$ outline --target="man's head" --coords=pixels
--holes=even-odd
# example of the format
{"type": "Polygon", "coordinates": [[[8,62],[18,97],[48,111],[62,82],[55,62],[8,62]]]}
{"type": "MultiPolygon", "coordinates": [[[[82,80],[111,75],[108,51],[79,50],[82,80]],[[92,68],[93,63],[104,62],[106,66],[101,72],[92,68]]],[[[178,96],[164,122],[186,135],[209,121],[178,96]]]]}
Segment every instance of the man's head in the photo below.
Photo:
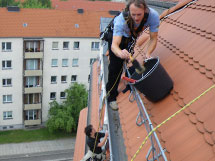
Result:
{"type": "Polygon", "coordinates": [[[136,24],[140,24],[144,17],[144,15],[146,8],[148,8],[145,2],[145,0],[129,0],[126,7],[126,10],[128,10],[131,17],[136,24]]]}
{"type": "Polygon", "coordinates": [[[89,137],[94,137],[95,136],[95,132],[96,132],[92,125],[91,124],[86,127],[85,128],[85,134],[89,137]]]}

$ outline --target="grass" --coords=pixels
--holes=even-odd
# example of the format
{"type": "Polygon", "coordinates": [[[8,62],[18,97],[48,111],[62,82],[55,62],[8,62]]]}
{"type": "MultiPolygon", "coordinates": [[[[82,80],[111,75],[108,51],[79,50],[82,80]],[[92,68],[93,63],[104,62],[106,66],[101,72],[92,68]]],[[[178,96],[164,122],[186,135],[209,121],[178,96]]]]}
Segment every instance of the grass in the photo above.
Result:
{"type": "Polygon", "coordinates": [[[47,128],[41,128],[43,129],[25,130],[18,130],[4,131],[0,131],[0,144],[13,143],[29,142],[36,141],[49,140],[53,140],[63,138],[70,138],[75,136],[75,134],[64,133],[59,131],[59,132],[50,133],[47,128]]]}

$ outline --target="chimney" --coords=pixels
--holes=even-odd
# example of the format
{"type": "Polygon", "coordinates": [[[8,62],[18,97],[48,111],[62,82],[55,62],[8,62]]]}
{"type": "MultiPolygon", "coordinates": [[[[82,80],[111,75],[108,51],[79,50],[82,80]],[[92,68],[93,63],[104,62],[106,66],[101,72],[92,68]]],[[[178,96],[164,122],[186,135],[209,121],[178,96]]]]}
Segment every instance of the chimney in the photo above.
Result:
{"type": "Polygon", "coordinates": [[[84,13],[84,9],[77,9],[77,11],[79,14],[83,14],[84,13]]]}
{"type": "Polygon", "coordinates": [[[19,12],[20,10],[21,9],[17,6],[7,6],[8,13],[9,12],[19,12]]]}

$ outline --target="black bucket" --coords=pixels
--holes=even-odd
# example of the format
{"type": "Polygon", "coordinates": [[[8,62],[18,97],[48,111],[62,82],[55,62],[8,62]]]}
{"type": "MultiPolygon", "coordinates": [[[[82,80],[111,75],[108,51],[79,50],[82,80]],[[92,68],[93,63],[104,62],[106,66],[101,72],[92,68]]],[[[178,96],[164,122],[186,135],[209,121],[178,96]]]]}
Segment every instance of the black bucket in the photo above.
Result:
{"type": "Polygon", "coordinates": [[[138,90],[142,93],[151,101],[156,102],[160,100],[170,93],[170,92],[173,87],[173,81],[160,63],[159,60],[158,56],[157,58],[153,58],[146,60],[144,66],[146,70],[145,70],[143,74],[137,74],[135,71],[132,75],[131,78],[138,81],[134,82],[136,83],[132,83],[136,88],[138,90]]]}

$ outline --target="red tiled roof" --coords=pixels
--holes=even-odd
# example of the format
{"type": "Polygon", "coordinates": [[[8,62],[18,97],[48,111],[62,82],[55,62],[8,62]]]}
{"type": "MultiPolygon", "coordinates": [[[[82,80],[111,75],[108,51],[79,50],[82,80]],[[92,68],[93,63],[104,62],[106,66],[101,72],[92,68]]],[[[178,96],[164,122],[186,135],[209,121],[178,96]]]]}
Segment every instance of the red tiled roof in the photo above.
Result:
{"type": "Polygon", "coordinates": [[[85,144],[86,136],[84,132],[84,130],[87,124],[87,116],[88,108],[85,108],[80,111],[78,127],[77,131],[78,135],[77,134],[76,139],[75,148],[73,161],[80,161],[83,157],[85,153],[85,144]]]}
{"type": "Polygon", "coordinates": [[[86,11],[82,14],[77,13],[77,11],[49,10],[51,9],[20,9],[20,12],[8,12],[6,8],[0,8],[0,18],[1,22],[0,27],[0,37],[99,37],[100,29],[100,17],[113,17],[108,12],[104,11],[86,11]],[[25,28],[23,24],[28,24],[25,28]],[[79,27],[76,26],[77,23],[79,27]]]}
{"type": "Polygon", "coordinates": [[[106,11],[113,10],[122,11],[125,7],[125,3],[119,2],[100,1],[87,1],[81,0],[83,1],[77,0],[72,0],[64,1],[56,0],[52,0],[52,4],[53,8],[63,10],[76,10],[82,8],[80,9],[95,11],[106,11]]]}
{"type": "MultiPolygon", "coordinates": [[[[214,18],[215,8],[215,2],[208,0],[198,0],[187,8],[170,16],[161,23],[159,31],[158,45],[153,53],[153,56],[159,56],[161,63],[174,81],[174,87],[170,95],[161,101],[154,103],[144,99],[144,101],[155,127],[195,98],[215,83],[215,54],[212,53],[215,49],[214,43],[215,39],[215,31],[214,27],[215,22],[214,18]]],[[[215,95],[215,89],[212,90],[203,96],[184,111],[179,114],[158,129],[157,133],[163,146],[168,151],[166,152],[168,160],[177,161],[198,161],[215,160],[215,138],[214,140],[215,128],[214,124],[215,122],[215,100],[213,99],[215,95]]],[[[119,107],[128,111],[127,107],[131,108],[131,106],[126,106],[125,102],[121,107],[121,102],[119,107]]],[[[173,8],[178,8],[183,3],[188,3],[188,0],[177,5],[173,8]]],[[[135,117],[131,115],[130,118],[125,118],[135,121],[135,117]]],[[[120,112],[120,117],[123,121],[123,116],[120,112]]],[[[130,130],[126,130],[125,133],[131,133],[130,130]]],[[[145,152],[143,148],[140,154],[145,152]]],[[[129,125],[124,124],[125,128],[129,125]]],[[[128,146],[132,147],[132,143],[128,146]]],[[[118,97],[121,99],[122,95],[118,97]]]]}

